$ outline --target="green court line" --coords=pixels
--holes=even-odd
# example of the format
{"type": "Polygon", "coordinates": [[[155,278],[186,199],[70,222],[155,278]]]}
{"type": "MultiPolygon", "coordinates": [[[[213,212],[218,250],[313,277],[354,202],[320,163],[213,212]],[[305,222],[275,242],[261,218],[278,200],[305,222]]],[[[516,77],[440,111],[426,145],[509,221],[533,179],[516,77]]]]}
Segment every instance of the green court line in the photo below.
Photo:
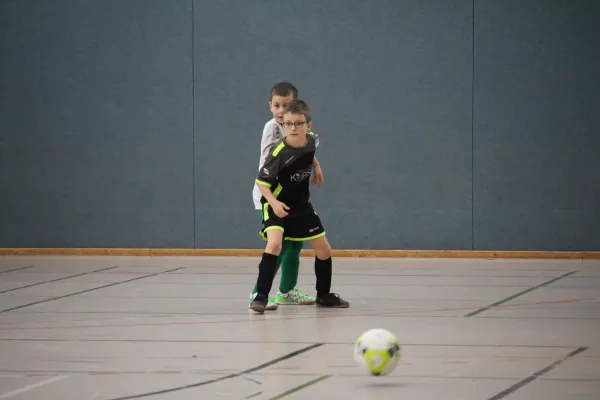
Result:
{"type": "Polygon", "coordinates": [[[481,313],[488,310],[493,307],[497,306],[512,300],[518,297],[537,289],[550,284],[567,277],[579,271],[575,270],[562,275],[545,282],[522,291],[504,299],[469,313],[464,316],[467,317],[471,317],[481,313]]]}
{"type": "Polygon", "coordinates": [[[295,387],[276,396],[269,399],[270,400],[279,400],[289,395],[304,389],[315,384],[328,378],[332,376],[330,375],[323,375],[305,383],[301,385],[295,387]]]}

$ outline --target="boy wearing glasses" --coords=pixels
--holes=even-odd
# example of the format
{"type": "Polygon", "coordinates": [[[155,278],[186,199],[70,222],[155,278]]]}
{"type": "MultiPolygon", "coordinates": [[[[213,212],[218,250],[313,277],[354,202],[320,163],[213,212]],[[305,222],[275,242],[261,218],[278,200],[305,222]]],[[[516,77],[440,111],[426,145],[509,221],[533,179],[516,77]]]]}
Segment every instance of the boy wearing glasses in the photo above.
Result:
{"type": "MultiPolygon", "coordinates": [[[[280,305],[311,305],[315,303],[315,298],[303,292],[296,288],[299,273],[300,253],[303,246],[303,242],[283,240],[282,248],[273,275],[275,276],[280,266],[282,271],[279,288],[274,299],[270,298],[266,306],[266,310],[275,310],[280,305]]],[[[298,97],[298,89],[289,82],[278,82],[271,89],[269,105],[273,118],[265,124],[261,141],[261,152],[259,168],[263,165],[269,153],[273,148],[284,136],[284,131],[281,125],[285,106],[298,97]]],[[[253,190],[253,199],[255,208],[263,218],[263,205],[261,201],[262,195],[256,183],[253,190]]],[[[323,175],[320,167],[315,157],[314,162],[314,176],[313,183],[323,184],[323,175]]],[[[256,284],[249,297],[249,304],[256,295],[257,291],[256,284]]]]}
{"type": "Polygon", "coordinates": [[[317,306],[335,308],[348,308],[349,303],[330,291],[332,274],[331,248],[328,242],[324,228],[310,201],[309,187],[317,144],[316,139],[310,131],[312,126],[310,110],[307,104],[300,100],[293,100],[285,108],[283,115],[283,124],[286,134],[269,153],[256,178],[261,195],[261,203],[263,207],[263,226],[261,233],[267,244],[259,265],[259,272],[257,280],[257,294],[251,299],[250,308],[257,313],[263,313],[268,304],[268,296],[271,289],[277,262],[284,240],[303,242],[309,240],[316,254],[314,267],[316,278],[317,306]]]}

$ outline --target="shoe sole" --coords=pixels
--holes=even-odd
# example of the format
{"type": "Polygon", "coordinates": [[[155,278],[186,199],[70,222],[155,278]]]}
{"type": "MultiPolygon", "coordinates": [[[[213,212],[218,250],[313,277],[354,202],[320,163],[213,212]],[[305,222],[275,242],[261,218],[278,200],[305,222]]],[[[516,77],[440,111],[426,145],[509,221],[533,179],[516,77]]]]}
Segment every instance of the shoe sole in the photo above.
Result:
{"type": "Polygon", "coordinates": [[[295,303],[291,302],[278,302],[278,305],[313,305],[317,302],[315,301],[308,301],[306,302],[299,302],[295,303]]]}
{"type": "Polygon", "coordinates": [[[259,305],[255,304],[257,305],[250,305],[249,308],[255,312],[260,313],[264,313],[264,312],[266,308],[265,306],[259,305]]]}
{"type": "MultiPolygon", "coordinates": [[[[270,311],[277,310],[278,306],[268,306],[263,309],[266,311],[270,311]]],[[[252,305],[251,307],[249,304],[248,309],[252,309],[252,305]]]]}
{"type": "Polygon", "coordinates": [[[317,304],[318,307],[327,308],[349,308],[350,305],[349,304],[345,305],[337,305],[329,306],[325,305],[317,304]]]}

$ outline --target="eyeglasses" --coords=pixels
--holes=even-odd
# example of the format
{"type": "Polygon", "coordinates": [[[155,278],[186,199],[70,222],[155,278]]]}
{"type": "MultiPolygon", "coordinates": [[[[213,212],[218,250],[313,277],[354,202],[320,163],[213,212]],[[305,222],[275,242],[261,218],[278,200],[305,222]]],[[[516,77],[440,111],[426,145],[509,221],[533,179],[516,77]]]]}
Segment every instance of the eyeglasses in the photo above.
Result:
{"type": "Polygon", "coordinates": [[[283,121],[283,126],[287,128],[291,128],[293,126],[297,128],[304,126],[304,125],[308,123],[305,121],[301,121],[295,122],[285,121],[284,123],[283,121]]]}

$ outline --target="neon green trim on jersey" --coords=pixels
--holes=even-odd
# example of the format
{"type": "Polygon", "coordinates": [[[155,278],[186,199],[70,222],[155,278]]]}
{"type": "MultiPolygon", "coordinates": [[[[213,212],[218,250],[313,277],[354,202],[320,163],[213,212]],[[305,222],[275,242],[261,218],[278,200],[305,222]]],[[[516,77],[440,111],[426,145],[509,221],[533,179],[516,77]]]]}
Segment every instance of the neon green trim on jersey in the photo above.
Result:
{"type": "Polygon", "coordinates": [[[266,228],[265,227],[264,232],[267,232],[271,230],[279,230],[283,232],[284,230],[284,228],[280,226],[271,226],[266,228]]]}
{"type": "Polygon", "coordinates": [[[284,230],[284,228],[279,226],[272,226],[264,229],[264,231],[259,231],[259,233],[263,239],[263,240],[268,241],[268,236],[267,238],[266,232],[270,230],[279,230],[283,232],[284,230]]]}
{"type": "Polygon", "coordinates": [[[324,232],[314,236],[302,238],[299,238],[285,237],[285,240],[294,241],[305,241],[312,240],[317,238],[322,237],[326,235],[326,232],[324,232]]]}
{"type": "MultiPolygon", "coordinates": [[[[267,201],[263,206],[263,215],[264,221],[267,221],[269,217],[268,214],[268,210],[269,204],[267,201]]],[[[274,192],[273,193],[274,197],[277,198],[281,192],[283,188],[279,183],[278,185],[274,192]]],[[[257,182],[261,184],[266,186],[268,185],[269,187],[272,186],[266,183],[257,180],[257,182]]]]}
{"type": "Polygon", "coordinates": [[[273,152],[273,156],[276,157],[278,157],[277,156],[281,150],[285,147],[285,143],[282,141],[275,149],[273,152]]]}
{"type": "Polygon", "coordinates": [[[272,185],[266,182],[256,179],[256,183],[257,183],[263,186],[269,187],[273,186],[272,185]]]}

